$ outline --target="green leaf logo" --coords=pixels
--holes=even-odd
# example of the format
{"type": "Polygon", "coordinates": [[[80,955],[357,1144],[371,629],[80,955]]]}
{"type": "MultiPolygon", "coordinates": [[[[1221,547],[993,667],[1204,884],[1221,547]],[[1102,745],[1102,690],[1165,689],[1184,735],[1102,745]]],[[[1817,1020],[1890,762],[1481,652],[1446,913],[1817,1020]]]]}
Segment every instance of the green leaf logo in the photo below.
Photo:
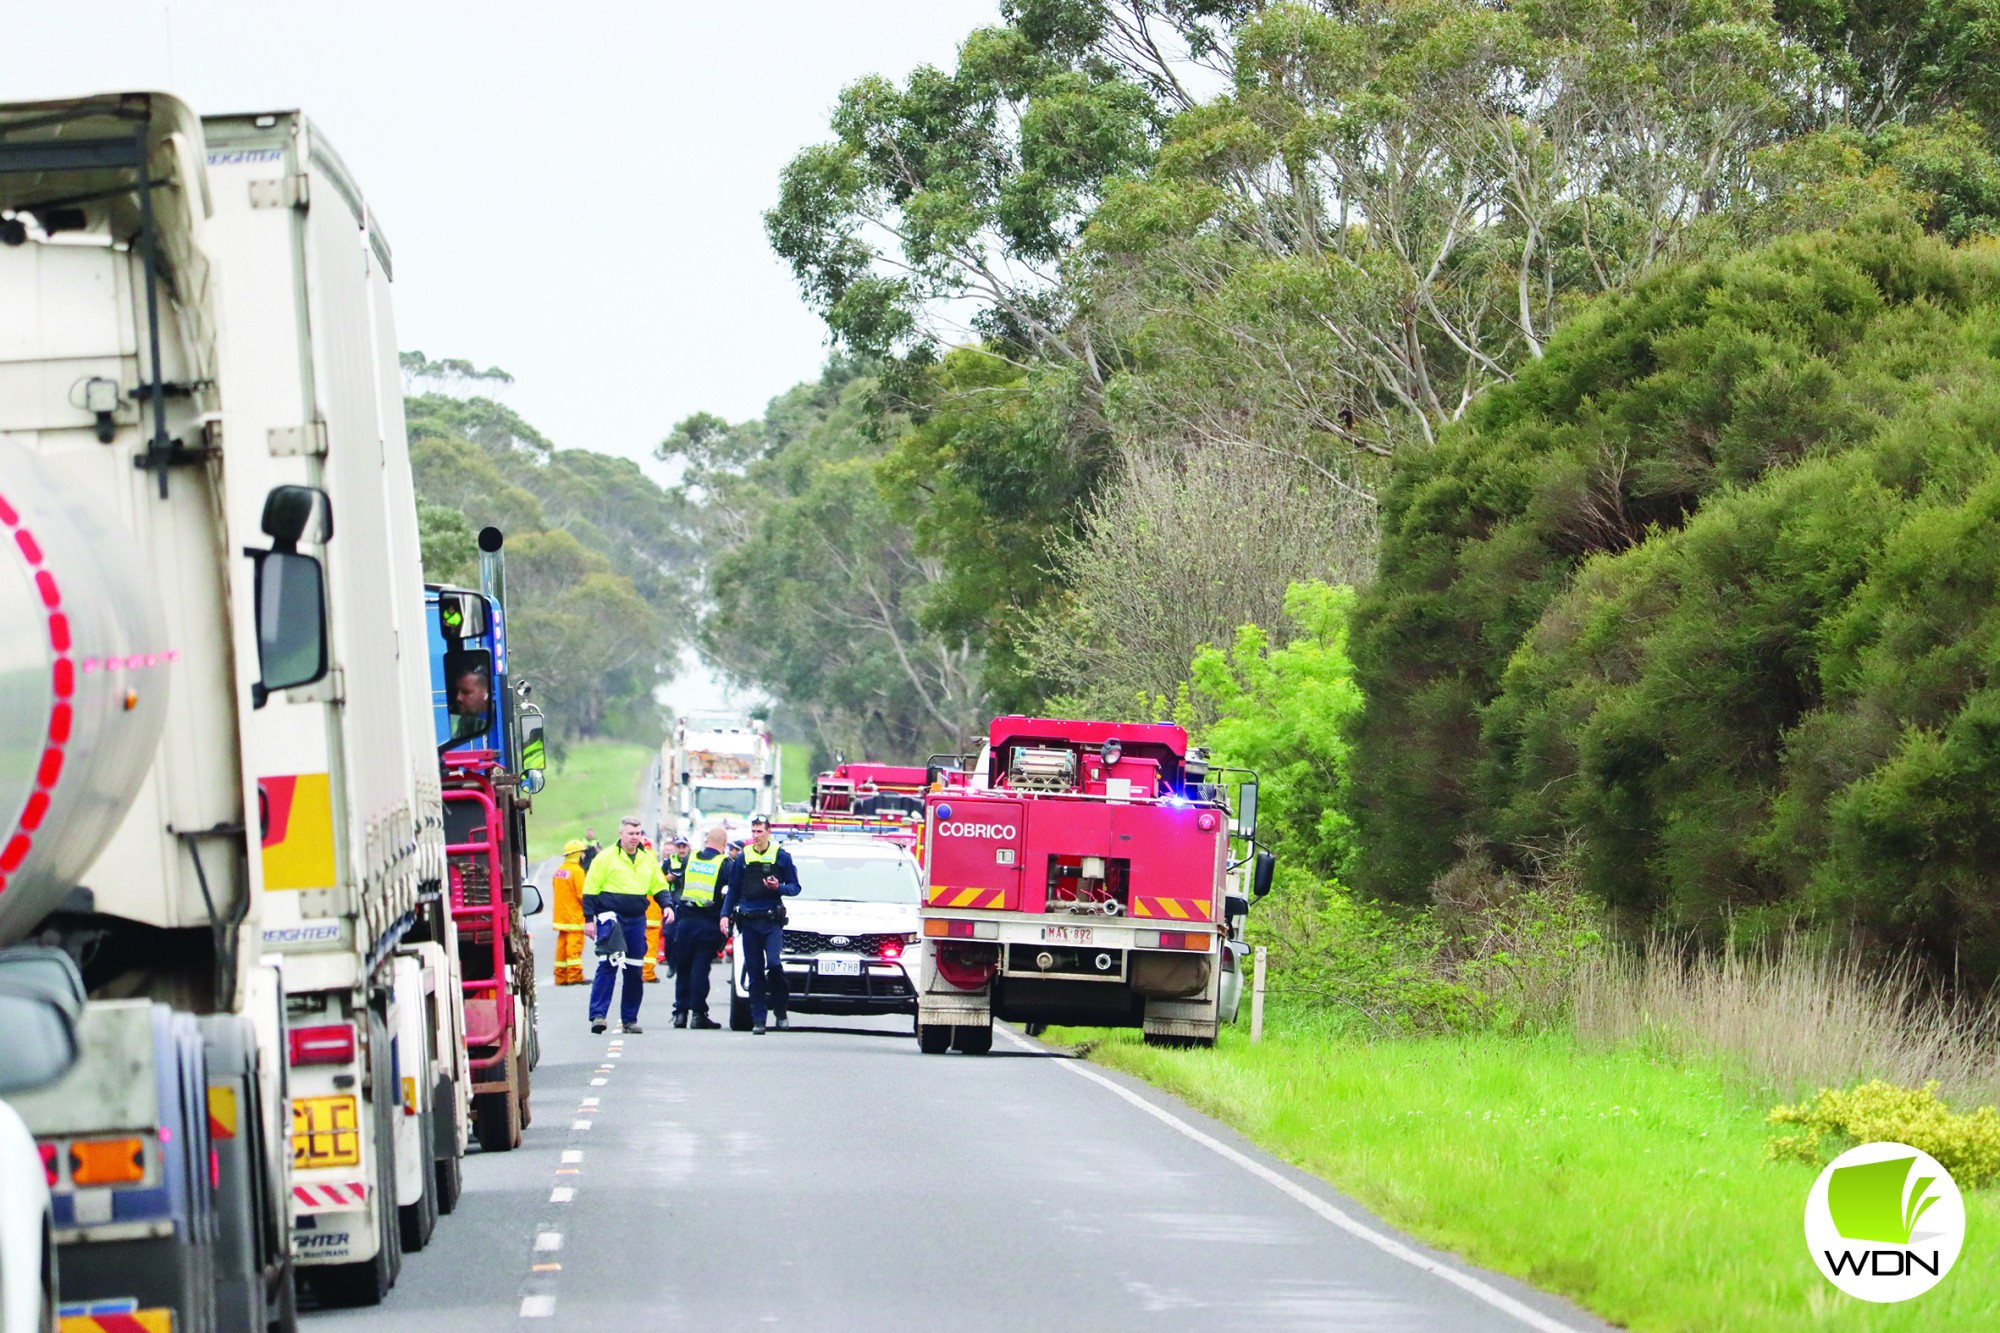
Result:
{"type": "Polygon", "coordinates": [[[1919,1219],[1938,1199],[1928,1191],[1937,1177],[1921,1176],[1905,1191],[1916,1157],[1898,1157],[1833,1169],[1827,1188],[1827,1206],[1839,1234],[1845,1239],[1907,1245],[1919,1219]]]}

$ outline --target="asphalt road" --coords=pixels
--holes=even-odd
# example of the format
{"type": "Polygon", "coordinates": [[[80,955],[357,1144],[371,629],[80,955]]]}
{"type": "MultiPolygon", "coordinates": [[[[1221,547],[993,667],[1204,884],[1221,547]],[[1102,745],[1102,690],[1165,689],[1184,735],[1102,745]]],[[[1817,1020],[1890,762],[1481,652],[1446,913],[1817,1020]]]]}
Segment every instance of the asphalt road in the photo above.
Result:
{"type": "Polygon", "coordinates": [[[763,1035],[669,1030],[670,981],[647,988],[643,1035],[588,1034],[584,987],[553,988],[546,917],[540,933],[542,1062],[533,1079],[534,1122],[518,1151],[469,1158],[463,1200],[423,1253],[407,1256],[400,1284],[379,1310],[307,1314],[309,1333],[432,1333],[461,1329],[801,1328],[890,1330],[947,1328],[1472,1330],[1597,1329],[1606,1325],[1518,1283],[1470,1268],[1393,1232],[1357,1205],[1169,1097],[1005,1032],[989,1057],[919,1056],[906,1018],[797,1019],[793,1031],[763,1035]]]}

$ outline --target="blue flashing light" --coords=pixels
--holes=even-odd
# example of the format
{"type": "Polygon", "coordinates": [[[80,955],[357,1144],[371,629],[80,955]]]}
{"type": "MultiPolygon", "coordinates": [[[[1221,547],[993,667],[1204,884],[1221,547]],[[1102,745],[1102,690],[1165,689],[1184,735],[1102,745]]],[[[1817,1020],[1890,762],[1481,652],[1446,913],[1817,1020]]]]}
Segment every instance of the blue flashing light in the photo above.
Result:
{"type": "Polygon", "coordinates": [[[952,818],[952,807],[948,804],[941,804],[936,807],[937,818],[941,822],[946,821],[952,818]]]}

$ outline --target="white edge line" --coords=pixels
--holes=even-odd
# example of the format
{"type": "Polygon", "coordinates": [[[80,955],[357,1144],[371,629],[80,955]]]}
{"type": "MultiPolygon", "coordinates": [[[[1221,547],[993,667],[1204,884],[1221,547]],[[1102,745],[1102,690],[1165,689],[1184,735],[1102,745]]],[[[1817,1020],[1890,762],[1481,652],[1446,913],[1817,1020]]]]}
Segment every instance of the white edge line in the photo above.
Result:
{"type": "MultiPolygon", "coordinates": [[[[1159,1121],[1281,1191],[1332,1224],[1392,1256],[1445,1281],[1543,1333],[1575,1333],[1574,1329],[1487,1283],[1416,1250],[1393,1237],[1361,1223],[1310,1190],[1163,1109],[1087,1065],[1082,1058],[1056,1060],[1060,1068],[1103,1087],[1159,1121]]],[[[1049,1052],[1048,1047],[1030,1041],[997,1024],[995,1029],[1024,1051],[1049,1052]]]]}

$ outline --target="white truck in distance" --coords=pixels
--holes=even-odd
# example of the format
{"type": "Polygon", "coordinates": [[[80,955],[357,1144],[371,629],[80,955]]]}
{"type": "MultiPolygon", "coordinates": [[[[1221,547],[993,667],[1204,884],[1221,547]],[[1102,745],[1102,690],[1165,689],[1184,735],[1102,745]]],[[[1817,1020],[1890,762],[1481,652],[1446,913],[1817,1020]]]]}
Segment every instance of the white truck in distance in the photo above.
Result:
{"type": "Polygon", "coordinates": [[[453,1189],[465,1131],[450,915],[439,902],[444,856],[415,519],[389,302],[387,246],[340,161],[296,112],[202,122],[171,96],[133,93],[0,107],[0,526],[0,946],[28,940],[74,958],[92,997],[79,1022],[81,1057],[60,1080],[9,1099],[42,1146],[53,1204],[62,1300],[76,1312],[126,1303],[177,1330],[291,1328],[295,1263],[328,1303],[378,1301],[453,1189]],[[393,1034],[424,1031],[450,1037],[399,1052],[393,1034]]]}
{"type": "Polygon", "coordinates": [[[697,841],[705,828],[718,822],[733,830],[745,830],[754,815],[774,816],[778,806],[780,749],[761,720],[733,716],[694,714],[678,721],[674,734],[663,747],[661,761],[662,789],[659,840],[662,845],[677,831],[697,841]]]}

